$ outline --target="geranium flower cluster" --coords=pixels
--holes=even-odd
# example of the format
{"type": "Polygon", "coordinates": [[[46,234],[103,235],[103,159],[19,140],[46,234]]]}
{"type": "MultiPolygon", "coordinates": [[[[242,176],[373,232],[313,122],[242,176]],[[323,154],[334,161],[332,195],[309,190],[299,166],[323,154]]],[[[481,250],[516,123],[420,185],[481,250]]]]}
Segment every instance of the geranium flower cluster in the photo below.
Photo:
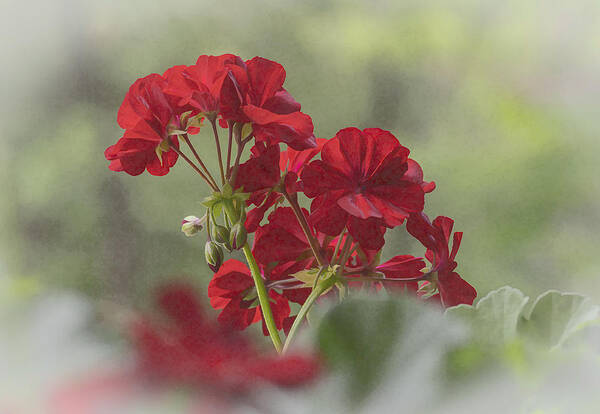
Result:
{"type": "Polygon", "coordinates": [[[205,256],[214,275],[207,288],[212,307],[220,311],[218,319],[227,328],[239,330],[262,321],[264,333],[270,336],[278,351],[287,347],[308,311],[318,298],[325,295],[342,297],[360,289],[386,289],[395,294],[412,294],[445,307],[473,302],[477,291],[456,273],[456,257],[462,237],[461,231],[452,234],[453,220],[442,215],[431,221],[424,212],[426,195],[435,189],[435,183],[425,181],[422,168],[391,132],[377,128],[343,128],[331,139],[315,138],[311,118],[301,111],[301,106],[284,87],[286,72],[279,63],[258,57],[245,61],[231,54],[219,56],[200,56],[194,66],[174,66],[162,74],[153,74],[138,80],[131,86],[119,111],[118,122],[125,131],[122,137],[104,152],[112,170],[137,175],[146,170],[153,175],[166,175],[180,157],[194,169],[213,191],[204,201],[206,212],[201,217],[189,216],[182,221],[182,231],[189,236],[206,232],[205,256]],[[402,226],[425,247],[424,257],[400,253],[382,263],[381,258],[387,230],[402,226]],[[208,123],[215,141],[220,180],[214,178],[193,143],[201,144],[204,137],[193,137],[208,123]],[[247,264],[235,259],[225,260],[225,251],[243,250],[247,264]],[[284,345],[280,338],[281,330],[288,335],[284,345]],[[248,159],[243,159],[247,148],[251,151],[248,159]],[[248,234],[253,234],[252,246],[248,241],[248,234]]]}

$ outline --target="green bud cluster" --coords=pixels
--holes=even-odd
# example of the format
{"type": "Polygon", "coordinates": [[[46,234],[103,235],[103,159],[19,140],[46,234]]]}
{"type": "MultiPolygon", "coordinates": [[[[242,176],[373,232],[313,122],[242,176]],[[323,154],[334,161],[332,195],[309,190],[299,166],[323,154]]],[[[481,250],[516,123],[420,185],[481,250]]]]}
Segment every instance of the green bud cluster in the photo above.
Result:
{"type": "Polygon", "coordinates": [[[247,231],[244,225],[246,219],[245,204],[248,194],[237,191],[233,191],[230,185],[226,184],[221,192],[217,192],[205,199],[203,203],[208,209],[207,217],[211,217],[207,222],[207,228],[209,239],[205,247],[205,254],[207,263],[213,272],[217,272],[224,260],[224,248],[229,252],[243,248],[247,241],[247,231]],[[218,223],[217,221],[220,216],[224,216],[222,222],[218,223]]]}

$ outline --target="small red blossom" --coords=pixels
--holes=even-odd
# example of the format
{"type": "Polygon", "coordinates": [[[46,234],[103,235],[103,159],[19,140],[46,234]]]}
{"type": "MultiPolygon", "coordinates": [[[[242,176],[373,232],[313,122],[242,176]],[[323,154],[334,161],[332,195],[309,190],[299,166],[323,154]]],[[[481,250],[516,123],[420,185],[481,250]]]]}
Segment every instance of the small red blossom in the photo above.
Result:
{"type": "Polygon", "coordinates": [[[256,57],[244,63],[228,64],[229,73],[223,84],[221,95],[222,106],[221,111],[224,118],[233,121],[252,124],[253,134],[257,140],[272,143],[284,142],[297,151],[314,147],[316,143],[313,133],[313,125],[311,117],[299,111],[302,107],[283,87],[286,74],[285,69],[278,63],[260,57],[256,57]]]}
{"type": "MultiPolygon", "coordinates": [[[[310,245],[302,229],[298,223],[292,208],[288,207],[279,207],[268,216],[268,223],[257,230],[253,248],[253,252],[257,260],[262,264],[296,262],[309,259],[313,264],[314,258],[312,255],[310,245]]],[[[302,208],[303,213],[308,217],[308,212],[302,208]]]]}
{"type": "Polygon", "coordinates": [[[280,149],[278,144],[268,146],[263,143],[257,143],[251,150],[251,156],[249,160],[239,165],[239,169],[236,177],[235,188],[241,188],[244,192],[251,193],[255,199],[280,183],[281,176],[279,167],[280,153],[280,149]]]}
{"type": "Polygon", "coordinates": [[[437,286],[440,300],[445,307],[455,306],[462,303],[471,305],[477,294],[476,290],[468,283],[462,279],[458,273],[454,272],[457,266],[455,259],[462,239],[463,232],[455,232],[453,236],[452,250],[449,249],[449,243],[452,232],[454,221],[450,218],[442,216],[437,217],[432,223],[424,213],[411,214],[407,224],[407,231],[416,238],[427,248],[426,255],[427,260],[432,264],[431,272],[437,272],[437,286]]]}
{"type": "Polygon", "coordinates": [[[365,249],[378,250],[384,245],[385,228],[399,225],[413,212],[422,211],[424,204],[424,192],[421,185],[415,181],[415,175],[407,176],[409,150],[402,146],[394,136],[387,131],[374,128],[362,130],[355,128],[347,128],[339,131],[334,138],[325,143],[321,152],[322,159],[314,161],[304,168],[301,175],[304,192],[309,198],[314,198],[311,208],[312,219],[316,228],[325,233],[335,237],[346,226],[349,232],[365,249]]]}
{"type": "Polygon", "coordinates": [[[239,166],[235,188],[242,188],[244,192],[252,193],[246,204],[256,206],[248,212],[245,225],[248,232],[252,233],[256,231],[266,212],[281,199],[284,190],[289,194],[294,194],[297,190],[297,183],[298,174],[306,163],[316,155],[326,140],[318,138],[318,146],[309,150],[297,151],[289,147],[286,151],[280,152],[279,145],[269,145],[259,142],[251,149],[251,158],[239,166]]]}
{"type": "Polygon", "coordinates": [[[212,388],[225,392],[239,393],[250,390],[263,382],[286,387],[300,386],[314,379],[319,373],[319,364],[316,358],[306,355],[287,355],[283,357],[259,352],[249,340],[237,332],[229,330],[226,325],[217,324],[207,319],[197,299],[190,293],[191,289],[185,286],[171,286],[160,292],[160,305],[164,312],[170,317],[171,323],[164,325],[145,320],[137,322],[134,326],[133,335],[142,372],[161,381],[179,382],[191,385],[212,388]]]}
{"type": "MultiPolygon", "coordinates": [[[[230,259],[223,264],[217,273],[215,273],[208,287],[208,294],[211,306],[215,309],[220,309],[221,311],[218,317],[219,322],[233,329],[240,330],[246,329],[250,325],[263,319],[260,306],[252,277],[249,268],[243,263],[234,259],[230,259]]],[[[290,315],[289,301],[283,296],[273,289],[269,289],[270,305],[277,328],[282,330],[284,319],[290,315]]],[[[268,334],[263,320],[263,330],[267,336],[268,334]]]]}
{"type": "Polygon", "coordinates": [[[250,233],[255,232],[264,216],[265,212],[275,204],[280,197],[280,194],[276,188],[281,182],[281,175],[279,167],[280,151],[278,144],[268,146],[263,143],[257,142],[255,146],[251,149],[251,155],[250,159],[239,166],[239,170],[236,177],[235,188],[240,188],[245,192],[251,193],[246,205],[255,205],[256,207],[248,212],[245,224],[246,230],[250,233]]]}
{"type": "MultiPolygon", "coordinates": [[[[268,223],[258,229],[256,233],[253,248],[253,252],[258,262],[262,264],[265,269],[269,269],[270,280],[277,280],[288,279],[295,273],[315,266],[316,262],[311,250],[310,245],[291,208],[287,207],[279,207],[268,216],[268,223]]],[[[296,303],[303,304],[310,293],[310,288],[302,288],[303,284],[299,280],[296,286],[292,284],[289,289],[284,289],[282,293],[288,299],[296,303]]],[[[324,234],[315,234],[318,240],[322,242],[324,234]]],[[[307,211],[303,209],[303,214],[308,215],[307,211]]]]}
{"type": "Polygon", "coordinates": [[[114,171],[124,171],[131,175],[139,175],[146,169],[150,174],[159,176],[167,174],[178,158],[178,154],[169,147],[174,146],[178,148],[176,135],[170,136],[169,128],[180,129],[179,116],[183,111],[176,104],[175,99],[165,93],[166,81],[161,75],[152,74],[134,82],[127,93],[118,113],[118,123],[126,131],[115,145],[110,146],[105,152],[106,159],[111,161],[109,168],[114,171]]]}

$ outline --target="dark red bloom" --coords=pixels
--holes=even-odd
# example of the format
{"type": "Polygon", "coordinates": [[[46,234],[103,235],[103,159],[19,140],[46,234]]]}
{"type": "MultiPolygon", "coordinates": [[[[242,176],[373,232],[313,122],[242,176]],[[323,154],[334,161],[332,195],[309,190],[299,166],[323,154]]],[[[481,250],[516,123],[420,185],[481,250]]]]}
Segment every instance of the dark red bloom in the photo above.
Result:
{"type": "Polygon", "coordinates": [[[316,145],[311,117],[299,111],[302,107],[283,87],[286,74],[283,66],[275,62],[260,57],[256,57],[244,63],[228,64],[229,73],[223,84],[221,95],[221,113],[225,119],[244,123],[251,122],[255,139],[269,143],[284,142],[294,149],[299,150],[311,148],[316,145]]]}
{"type": "MultiPolygon", "coordinates": [[[[288,280],[293,279],[295,273],[308,269],[316,269],[318,266],[310,245],[291,207],[279,207],[270,214],[267,223],[256,231],[253,249],[253,253],[257,260],[266,270],[271,281],[288,280]]],[[[306,287],[299,279],[295,282],[291,281],[285,284],[282,294],[291,301],[303,305],[312,289],[306,287]]],[[[351,243],[348,250],[352,251],[344,265],[350,268],[362,268],[374,259],[375,251],[358,251],[354,249],[355,244],[351,243]]],[[[338,240],[317,231],[312,227],[311,231],[318,242],[325,258],[328,262],[332,262],[334,250],[338,240]]],[[[303,214],[310,219],[306,210],[302,209],[303,214]]],[[[339,246],[345,245],[345,235],[339,246]]]]}
{"type": "Polygon", "coordinates": [[[251,194],[246,204],[257,206],[248,212],[245,225],[249,233],[256,231],[266,212],[281,199],[283,189],[290,195],[297,191],[297,175],[308,161],[316,155],[326,140],[318,139],[318,147],[302,151],[297,151],[289,147],[286,151],[280,152],[279,145],[269,145],[259,142],[251,149],[251,158],[239,166],[235,187],[251,194]]]}
{"type": "Polygon", "coordinates": [[[220,110],[220,105],[221,91],[224,79],[228,76],[229,72],[227,65],[245,65],[242,59],[232,54],[225,54],[218,56],[213,56],[203,55],[198,58],[195,65],[178,67],[180,70],[172,71],[168,79],[168,85],[167,92],[180,98],[178,105],[183,106],[188,105],[198,110],[204,114],[213,114],[215,117],[220,110]]]}
{"type": "Polygon", "coordinates": [[[162,291],[160,297],[160,305],[170,318],[171,324],[162,325],[143,320],[134,326],[134,336],[142,371],[162,381],[179,382],[213,388],[220,391],[237,393],[248,391],[262,382],[267,382],[281,386],[296,386],[304,384],[315,378],[319,370],[319,363],[314,357],[302,355],[281,356],[260,353],[248,339],[222,325],[218,325],[207,319],[199,303],[190,292],[191,288],[173,286],[162,291]]]}
{"type": "Polygon", "coordinates": [[[235,188],[241,188],[244,192],[251,193],[255,196],[264,195],[264,193],[276,186],[280,182],[281,176],[279,167],[280,151],[278,144],[268,146],[263,143],[257,143],[251,150],[251,156],[249,160],[239,165],[239,169],[236,177],[235,188]]]}
{"type": "MultiPolygon", "coordinates": [[[[257,260],[263,264],[297,262],[308,259],[313,260],[310,245],[304,234],[291,207],[279,207],[268,216],[268,223],[257,230],[253,248],[253,252],[257,260]]],[[[308,212],[303,208],[303,213],[308,217],[308,212]]]]}
{"type": "MultiPolygon", "coordinates": [[[[242,330],[254,323],[262,320],[260,306],[252,277],[249,268],[243,263],[234,259],[230,259],[223,264],[217,273],[215,273],[208,287],[208,294],[212,308],[222,310],[218,317],[218,321],[236,330],[242,330]]],[[[273,289],[269,289],[269,295],[273,316],[278,329],[282,329],[284,320],[290,313],[290,308],[287,299],[273,289]]],[[[268,334],[263,321],[263,330],[268,334]]]]}
{"type": "Polygon", "coordinates": [[[449,249],[449,243],[452,232],[454,221],[447,217],[439,216],[432,223],[424,213],[416,213],[410,215],[407,225],[408,232],[416,238],[427,248],[426,257],[432,264],[431,272],[437,272],[437,286],[442,304],[446,307],[454,306],[463,303],[471,305],[477,294],[476,290],[468,283],[462,279],[458,273],[454,272],[457,266],[455,259],[462,239],[463,232],[455,232],[453,236],[452,250],[449,249]]]}
{"type": "Polygon", "coordinates": [[[170,144],[178,147],[177,137],[173,134],[168,141],[171,129],[177,129],[181,128],[179,116],[183,112],[176,104],[175,99],[165,93],[166,81],[161,75],[151,74],[135,82],[130,88],[118,112],[118,123],[126,131],[115,145],[110,146],[105,152],[106,159],[111,161],[109,168],[114,171],[124,171],[131,175],[139,175],[145,170],[154,175],[163,175],[167,174],[178,158],[178,154],[170,148],[170,144]]]}
{"type": "Polygon", "coordinates": [[[379,129],[366,129],[362,131],[356,128],[347,128],[339,131],[336,136],[325,144],[321,152],[322,159],[314,161],[304,168],[301,175],[303,188],[307,196],[314,199],[311,208],[312,221],[317,229],[334,237],[347,227],[349,232],[365,249],[378,250],[383,246],[385,228],[399,225],[413,212],[422,211],[424,203],[424,191],[413,175],[407,176],[409,150],[402,146],[390,132],[379,129]]]}
{"type": "Polygon", "coordinates": [[[249,233],[256,231],[266,211],[275,204],[281,195],[276,188],[281,183],[281,175],[279,167],[280,151],[278,144],[268,146],[263,143],[257,142],[255,146],[251,149],[251,156],[249,160],[239,165],[239,170],[236,177],[235,188],[240,188],[245,192],[251,193],[246,205],[255,205],[256,207],[248,212],[245,227],[249,233]]]}

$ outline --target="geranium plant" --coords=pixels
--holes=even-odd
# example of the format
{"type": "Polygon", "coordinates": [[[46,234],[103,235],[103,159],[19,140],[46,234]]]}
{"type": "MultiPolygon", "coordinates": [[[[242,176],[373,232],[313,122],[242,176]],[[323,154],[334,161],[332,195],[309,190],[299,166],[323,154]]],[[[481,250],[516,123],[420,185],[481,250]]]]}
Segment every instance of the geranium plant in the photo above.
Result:
{"type": "Polygon", "coordinates": [[[425,181],[421,167],[392,133],[378,128],[359,129],[346,126],[330,139],[315,138],[311,117],[301,111],[301,106],[284,87],[286,72],[281,64],[259,57],[245,61],[237,56],[229,54],[218,56],[200,56],[194,66],[174,66],[161,74],[152,74],[133,82],[118,112],[118,123],[125,131],[122,137],[105,151],[110,169],[137,176],[145,171],[153,175],[166,175],[180,159],[195,171],[207,186],[204,215],[185,217],[181,230],[188,236],[206,233],[205,257],[214,274],[208,288],[209,303],[220,312],[218,320],[226,329],[242,330],[259,321],[278,352],[285,352],[317,299],[325,295],[344,298],[358,290],[386,290],[393,294],[412,294],[445,307],[473,303],[477,291],[456,273],[456,257],[462,237],[462,232],[452,233],[454,221],[442,215],[431,221],[424,212],[426,194],[434,190],[436,184],[425,181]],[[424,258],[400,253],[382,264],[380,259],[386,230],[402,226],[426,248],[424,258]],[[207,155],[199,135],[207,128],[215,139],[218,171],[209,171],[205,162],[207,155]],[[225,254],[234,250],[242,250],[247,263],[233,259],[225,260],[225,254]],[[293,315],[289,302],[300,304],[299,310],[293,315]],[[302,208],[303,198],[310,201],[310,210],[302,208]]]}

